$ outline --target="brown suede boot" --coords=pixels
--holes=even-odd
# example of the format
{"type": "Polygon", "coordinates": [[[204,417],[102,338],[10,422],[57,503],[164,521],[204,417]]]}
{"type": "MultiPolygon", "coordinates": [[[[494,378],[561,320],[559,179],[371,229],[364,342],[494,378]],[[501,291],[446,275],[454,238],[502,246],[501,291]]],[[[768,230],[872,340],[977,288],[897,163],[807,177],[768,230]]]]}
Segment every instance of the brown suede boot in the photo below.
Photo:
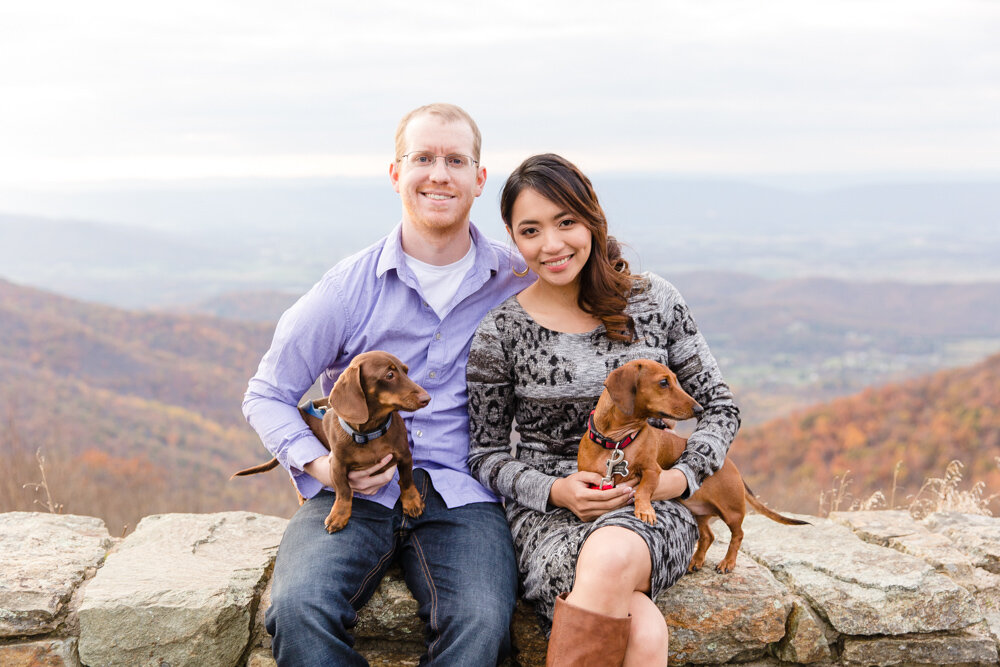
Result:
{"type": "Polygon", "coordinates": [[[552,627],[547,650],[546,667],[621,667],[624,659],[632,617],[616,618],[585,610],[564,601],[568,593],[562,593],[556,598],[552,627]]]}

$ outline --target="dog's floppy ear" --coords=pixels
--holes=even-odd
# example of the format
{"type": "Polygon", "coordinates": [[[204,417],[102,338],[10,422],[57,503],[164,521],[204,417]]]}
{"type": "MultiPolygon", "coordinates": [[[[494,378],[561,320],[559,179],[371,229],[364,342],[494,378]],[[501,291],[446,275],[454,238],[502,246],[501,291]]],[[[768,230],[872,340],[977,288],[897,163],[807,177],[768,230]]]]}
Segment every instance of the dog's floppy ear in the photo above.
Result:
{"type": "Polygon", "coordinates": [[[640,367],[639,364],[631,363],[618,368],[611,372],[607,377],[604,385],[614,403],[624,414],[631,416],[635,409],[636,390],[640,367]]]}
{"type": "Polygon", "coordinates": [[[361,379],[361,369],[359,363],[352,362],[339,376],[330,394],[330,405],[341,418],[350,423],[357,424],[365,423],[369,417],[368,407],[361,379]]]}

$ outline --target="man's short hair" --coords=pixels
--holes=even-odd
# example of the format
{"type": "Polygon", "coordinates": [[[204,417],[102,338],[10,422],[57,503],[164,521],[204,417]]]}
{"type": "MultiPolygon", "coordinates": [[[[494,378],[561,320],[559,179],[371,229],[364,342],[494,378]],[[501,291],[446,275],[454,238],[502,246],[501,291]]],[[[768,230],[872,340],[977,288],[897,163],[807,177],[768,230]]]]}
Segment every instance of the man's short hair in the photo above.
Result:
{"type": "Polygon", "coordinates": [[[420,107],[411,111],[402,118],[398,126],[395,137],[395,145],[396,161],[401,158],[405,149],[405,131],[410,121],[417,116],[428,114],[435,115],[448,122],[466,121],[472,131],[474,140],[472,157],[478,162],[480,158],[481,146],[481,133],[473,118],[463,109],[457,105],[446,103],[434,103],[420,107]]]}

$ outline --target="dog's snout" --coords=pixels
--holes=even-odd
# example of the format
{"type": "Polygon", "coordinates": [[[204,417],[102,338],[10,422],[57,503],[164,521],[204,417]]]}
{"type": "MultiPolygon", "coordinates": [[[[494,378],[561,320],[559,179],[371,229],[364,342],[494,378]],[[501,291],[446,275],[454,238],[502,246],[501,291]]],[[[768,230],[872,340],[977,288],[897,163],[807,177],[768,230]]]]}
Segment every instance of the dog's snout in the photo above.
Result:
{"type": "Polygon", "coordinates": [[[699,417],[704,412],[704,408],[697,402],[694,402],[692,409],[695,417],[699,417]]]}

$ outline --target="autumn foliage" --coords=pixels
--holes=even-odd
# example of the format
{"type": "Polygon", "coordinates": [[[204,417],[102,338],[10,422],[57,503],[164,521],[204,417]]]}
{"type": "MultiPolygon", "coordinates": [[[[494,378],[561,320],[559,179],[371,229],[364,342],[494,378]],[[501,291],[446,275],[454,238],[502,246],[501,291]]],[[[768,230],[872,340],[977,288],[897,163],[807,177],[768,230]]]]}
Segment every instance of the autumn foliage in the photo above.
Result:
{"type": "Polygon", "coordinates": [[[837,478],[849,473],[857,496],[881,490],[887,497],[894,494],[897,507],[918,492],[926,479],[940,476],[954,459],[964,463],[964,479],[985,484],[986,494],[1000,493],[1000,469],[995,458],[1000,455],[1000,355],[995,355],[974,366],[941,372],[903,383],[868,389],[855,396],[840,399],[743,431],[730,450],[733,458],[755,491],[775,506],[811,513],[817,512],[820,494],[834,486],[837,478]],[[894,467],[899,464],[899,473],[894,481],[894,467]]]}
{"type": "Polygon", "coordinates": [[[268,459],[268,455],[241,415],[240,405],[246,385],[270,339],[272,325],[235,322],[206,316],[186,316],[126,311],[77,301],[0,281],[0,465],[4,470],[0,492],[0,511],[40,509],[36,484],[41,479],[37,451],[44,455],[50,494],[64,512],[100,516],[114,533],[151,513],[186,511],[197,512],[242,509],[289,516],[297,506],[293,490],[282,471],[230,483],[231,472],[268,459]]]}

